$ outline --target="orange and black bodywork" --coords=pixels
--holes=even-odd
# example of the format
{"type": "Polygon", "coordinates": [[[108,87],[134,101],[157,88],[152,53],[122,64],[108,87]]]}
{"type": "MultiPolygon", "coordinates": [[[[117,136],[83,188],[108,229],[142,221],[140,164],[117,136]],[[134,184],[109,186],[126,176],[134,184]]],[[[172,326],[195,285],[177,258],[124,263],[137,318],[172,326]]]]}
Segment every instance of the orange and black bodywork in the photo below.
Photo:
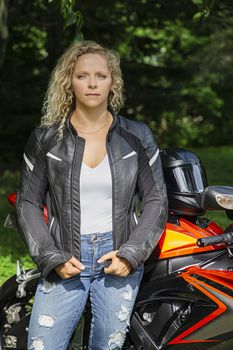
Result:
{"type": "Polygon", "coordinates": [[[229,258],[227,250],[224,245],[211,246],[202,248],[197,247],[196,242],[198,238],[222,234],[223,230],[218,225],[203,218],[197,220],[196,224],[185,219],[173,216],[168,223],[159,243],[158,248],[150,258],[145,266],[145,272],[135,307],[135,311],[132,318],[132,330],[131,335],[134,339],[135,349],[144,349],[148,350],[161,349],[181,350],[186,349],[200,350],[204,349],[223,350],[233,350],[233,261],[229,258]]]}

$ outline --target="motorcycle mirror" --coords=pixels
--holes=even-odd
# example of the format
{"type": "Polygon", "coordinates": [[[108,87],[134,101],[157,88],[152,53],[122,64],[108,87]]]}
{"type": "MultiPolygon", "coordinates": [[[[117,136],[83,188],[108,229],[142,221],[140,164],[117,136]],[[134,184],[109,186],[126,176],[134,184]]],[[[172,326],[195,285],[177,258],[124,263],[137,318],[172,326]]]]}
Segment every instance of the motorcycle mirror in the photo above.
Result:
{"type": "Polygon", "coordinates": [[[201,205],[204,209],[209,210],[224,210],[224,209],[229,211],[233,210],[233,187],[229,186],[209,186],[203,191],[201,199],[201,205]]]}

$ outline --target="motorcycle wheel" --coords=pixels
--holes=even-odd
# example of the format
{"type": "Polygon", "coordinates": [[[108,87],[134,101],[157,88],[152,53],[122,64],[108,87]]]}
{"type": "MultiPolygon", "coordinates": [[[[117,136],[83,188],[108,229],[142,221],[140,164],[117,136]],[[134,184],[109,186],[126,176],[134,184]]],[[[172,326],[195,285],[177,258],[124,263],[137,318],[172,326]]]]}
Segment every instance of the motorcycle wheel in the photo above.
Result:
{"type": "Polygon", "coordinates": [[[1,314],[0,319],[0,350],[11,350],[9,349],[25,350],[27,347],[27,331],[35,292],[38,281],[38,279],[33,280],[28,283],[25,289],[26,293],[26,296],[22,298],[17,298],[16,293],[18,288],[18,284],[16,281],[16,274],[9,279],[1,286],[0,293],[0,310],[1,314]]]}
{"type": "MultiPolygon", "coordinates": [[[[27,349],[28,328],[35,294],[39,278],[29,281],[25,289],[27,295],[23,298],[19,298],[15,295],[18,289],[18,284],[16,281],[16,275],[14,275],[3,284],[0,288],[0,350],[10,350],[12,349],[23,350],[27,349]]],[[[85,311],[85,317],[83,315],[79,323],[72,336],[67,350],[75,350],[85,348],[87,342],[87,338],[89,330],[88,327],[90,320],[90,313],[85,311]]]]}

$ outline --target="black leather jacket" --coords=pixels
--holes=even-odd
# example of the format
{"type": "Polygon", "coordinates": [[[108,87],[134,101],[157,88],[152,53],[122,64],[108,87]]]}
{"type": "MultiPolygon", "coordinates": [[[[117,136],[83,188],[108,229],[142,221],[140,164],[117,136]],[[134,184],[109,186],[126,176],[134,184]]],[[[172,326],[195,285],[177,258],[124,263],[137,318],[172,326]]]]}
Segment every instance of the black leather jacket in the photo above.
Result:
{"type": "MultiPolygon", "coordinates": [[[[32,132],[25,147],[16,205],[17,226],[32,258],[44,277],[48,276],[56,266],[68,260],[73,256],[80,260],[80,199],[79,178],[85,144],[85,138],[79,137],[68,117],[62,140],[57,143],[56,134],[57,124],[48,128],[42,127],[36,127],[32,132]],[[44,202],[47,206],[49,222],[45,222],[43,214],[44,202]]],[[[130,120],[113,112],[113,121],[106,138],[106,145],[112,176],[112,192],[113,250],[119,249],[118,256],[126,258],[131,264],[134,270],[149,257],[156,245],[164,229],[167,217],[167,196],[158,148],[155,142],[151,131],[145,123],[130,120]],[[141,206],[140,213],[137,219],[136,209],[138,202],[141,206]]]]}

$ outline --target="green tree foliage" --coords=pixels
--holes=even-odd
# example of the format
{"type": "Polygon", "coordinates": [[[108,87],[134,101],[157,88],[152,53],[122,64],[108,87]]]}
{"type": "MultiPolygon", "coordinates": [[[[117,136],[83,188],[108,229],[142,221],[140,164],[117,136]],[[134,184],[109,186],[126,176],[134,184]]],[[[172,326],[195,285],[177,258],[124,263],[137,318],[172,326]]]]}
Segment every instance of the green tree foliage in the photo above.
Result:
{"type": "Polygon", "coordinates": [[[146,121],[152,128],[162,146],[182,146],[232,144],[233,118],[231,118],[232,104],[231,94],[233,81],[232,46],[233,3],[229,0],[182,0],[178,1],[158,0],[118,0],[114,1],[80,0],[30,0],[4,0],[4,4],[8,15],[8,23],[0,21],[0,32],[4,25],[10,35],[4,39],[7,47],[0,73],[1,112],[2,126],[0,148],[7,159],[21,153],[26,138],[34,124],[39,122],[41,105],[51,71],[59,55],[72,41],[85,39],[94,40],[120,52],[126,88],[127,103],[122,113],[130,118],[146,121]],[[15,142],[10,147],[2,148],[13,133],[15,142]]]}

